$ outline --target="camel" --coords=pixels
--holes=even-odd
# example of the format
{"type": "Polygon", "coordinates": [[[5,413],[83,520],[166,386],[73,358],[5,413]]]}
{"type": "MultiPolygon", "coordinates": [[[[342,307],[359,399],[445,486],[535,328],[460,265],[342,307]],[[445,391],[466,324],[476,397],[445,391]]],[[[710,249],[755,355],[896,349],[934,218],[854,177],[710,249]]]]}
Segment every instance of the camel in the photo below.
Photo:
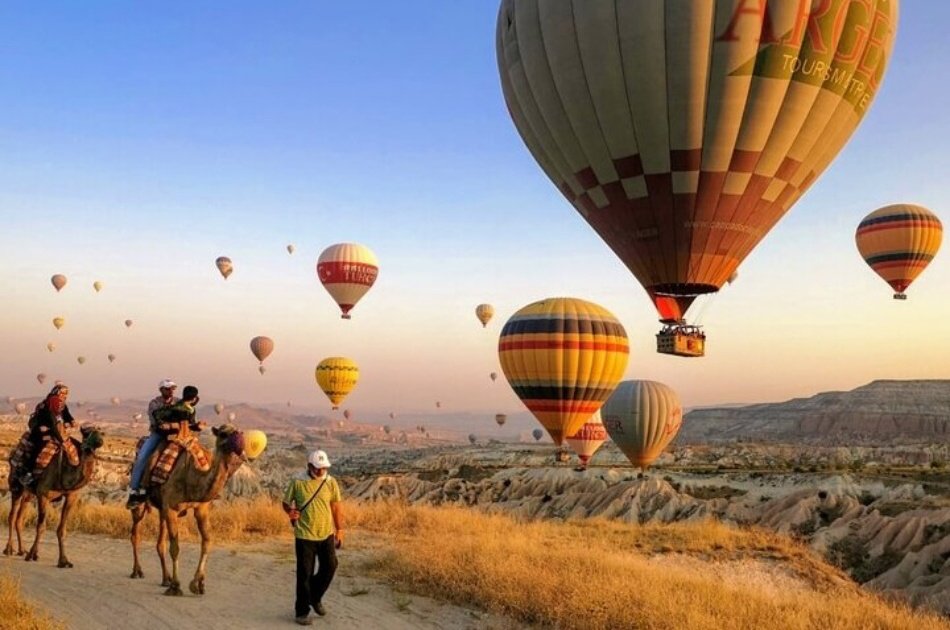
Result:
{"type": "Polygon", "coordinates": [[[131,542],[133,549],[134,564],[131,578],[143,578],[138,551],[140,523],[153,506],[159,510],[159,532],[156,546],[162,567],[162,586],[167,586],[166,595],[177,596],[183,595],[179,580],[179,518],[185,516],[188,510],[193,510],[201,541],[200,559],[190,589],[193,594],[200,595],[205,593],[205,576],[211,543],[210,532],[210,510],[212,501],[218,497],[227,481],[247,459],[244,453],[243,434],[231,425],[226,424],[211,429],[216,438],[215,451],[209,472],[201,472],[196,469],[192,457],[186,453],[181,453],[164,485],[147,487],[148,501],[132,508],[131,542]],[[170,544],[172,571],[170,576],[166,562],[166,534],[170,544]]]}
{"type": "Polygon", "coordinates": [[[65,551],[65,538],[69,514],[77,499],[78,493],[92,478],[96,461],[96,450],[103,445],[103,434],[96,428],[84,426],[81,429],[82,441],[78,443],[80,460],[78,466],[71,466],[61,448],[55,458],[38,477],[34,488],[25,488],[11,468],[8,482],[12,500],[8,520],[9,530],[8,542],[2,554],[10,556],[14,553],[13,538],[15,532],[17,540],[17,555],[24,555],[22,543],[22,529],[26,513],[25,507],[32,495],[37,499],[36,535],[30,551],[26,553],[25,561],[37,561],[40,541],[45,530],[46,516],[51,502],[63,499],[57,533],[59,549],[58,568],[72,568],[73,564],[67,558],[65,551]]]}

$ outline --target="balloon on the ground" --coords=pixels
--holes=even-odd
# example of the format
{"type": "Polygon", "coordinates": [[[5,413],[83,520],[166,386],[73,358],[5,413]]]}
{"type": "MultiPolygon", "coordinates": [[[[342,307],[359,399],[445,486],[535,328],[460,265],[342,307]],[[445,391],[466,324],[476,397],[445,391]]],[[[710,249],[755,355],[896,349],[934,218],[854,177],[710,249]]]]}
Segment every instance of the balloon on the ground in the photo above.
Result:
{"type": "Polygon", "coordinates": [[[46,381],[47,377],[45,373],[38,373],[36,376],[37,381],[41,384],[42,384],[46,381]]]}
{"type": "Polygon", "coordinates": [[[482,323],[484,329],[487,325],[487,324],[492,318],[494,314],[494,308],[492,305],[483,303],[478,305],[475,310],[477,319],[482,323]]]}
{"type": "Polygon", "coordinates": [[[329,357],[322,360],[315,368],[315,378],[318,385],[327,396],[331,403],[334,410],[338,409],[339,405],[352,391],[358,382],[359,374],[359,369],[354,360],[344,357],[329,357]]]}
{"type": "Polygon", "coordinates": [[[124,323],[127,328],[130,328],[133,324],[133,320],[129,319],[126,319],[124,323]]]}
{"type": "Polygon", "coordinates": [[[233,272],[233,264],[230,258],[223,256],[216,258],[215,264],[221,274],[226,280],[233,272]]]}
{"type": "Polygon", "coordinates": [[[683,414],[678,395],[673,389],[659,382],[643,380],[622,381],[602,408],[603,422],[607,432],[613,441],[627,457],[633,465],[645,468],[653,462],[676,436],[682,424],[683,414]]]}
{"type": "Polygon", "coordinates": [[[317,276],[325,288],[341,309],[343,319],[349,319],[351,310],[375,283],[379,270],[379,263],[374,253],[366,246],[354,243],[340,243],[328,247],[320,254],[316,269],[317,276]]]}
{"type": "Polygon", "coordinates": [[[938,252],[942,241],[942,224],[935,214],[922,206],[910,204],[894,204],[876,210],[863,219],[857,229],[855,238],[858,250],[865,261],[878,275],[895,290],[894,299],[906,299],[905,291],[930,263],[938,252]]]}
{"type": "Polygon", "coordinates": [[[220,403],[216,403],[214,406],[214,410],[216,414],[216,415],[220,415],[224,409],[224,405],[220,403]]]}
{"type": "Polygon", "coordinates": [[[65,324],[65,318],[61,317],[55,317],[52,321],[52,322],[54,326],[57,330],[61,329],[65,324]]]}
{"type": "Polygon", "coordinates": [[[897,26],[898,0],[746,2],[606,2],[566,0],[502,0],[497,20],[496,49],[502,89],[509,113],[526,146],[552,182],[637,278],[664,321],[679,322],[696,296],[718,291],[739,265],[830,164],[861,122],[879,89],[891,51],[897,26]]]}
{"type": "Polygon", "coordinates": [[[495,421],[498,426],[502,426],[506,423],[507,419],[507,415],[499,413],[495,415],[495,421]]]}
{"type": "Polygon", "coordinates": [[[46,346],[49,352],[53,352],[55,350],[56,346],[53,342],[48,342],[46,346]]]}
{"type": "Polygon", "coordinates": [[[267,445],[267,437],[265,433],[259,430],[251,430],[243,432],[244,440],[244,453],[250,460],[254,460],[263,453],[267,445]]]}
{"type": "Polygon", "coordinates": [[[543,430],[539,428],[536,428],[532,430],[532,436],[536,441],[540,441],[542,438],[544,434],[543,430]]]}
{"type": "Polygon", "coordinates": [[[95,281],[93,284],[93,288],[97,293],[100,292],[103,287],[103,283],[99,281],[95,281]]]}
{"type": "Polygon", "coordinates": [[[590,302],[573,298],[550,298],[527,305],[514,314],[504,326],[499,339],[498,349],[502,370],[514,391],[559,446],[565,437],[576,432],[610,395],[626,369],[629,351],[626,333],[619,321],[606,309],[590,302]]]}
{"type": "Polygon", "coordinates": [[[581,467],[586,467],[589,461],[607,438],[607,433],[601,418],[601,410],[592,415],[576,433],[565,438],[569,446],[577,455],[581,463],[581,467]]]}
{"type": "Polygon", "coordinates": [[[67,283],[67,279],[65,275],[60,274],[56,274],[51,277],[51,282],[57,292],[61,291],[61,290],[67,283]]]}
{"type": "Polygon", "coordinates": [[[107,356],[109,362],[112,363],[115,361],[117,355],[109,353],[107,356]]]}

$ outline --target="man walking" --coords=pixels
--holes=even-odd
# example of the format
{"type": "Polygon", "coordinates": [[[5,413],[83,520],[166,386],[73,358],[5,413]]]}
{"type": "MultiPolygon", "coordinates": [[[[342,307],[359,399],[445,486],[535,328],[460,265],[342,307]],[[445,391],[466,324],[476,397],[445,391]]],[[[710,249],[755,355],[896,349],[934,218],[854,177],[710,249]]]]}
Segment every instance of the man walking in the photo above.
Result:
{"type": "Polygon", "coordinates": [[[295,614],[296,622],[301,625],[313,625],[309,614],[311,607],[320,616],[327,614],[321,600],[332,580],[337,567],[336,550],[342,546],[343,538],[341,493],[337,481],[327,472],[331,465],[325,452],[317,449],[309,455],[307,473],[291,480],[284,494],[283,507],[294,525],[296,560],[297,564],[295,614]],[[314,575],[315,560],[319,568],[314,575]]]}
{"type": "Polygon", "coordinates": [[[155,415],[158,410],[175,404],[180,401],[174,395],[177,385],[172,379],[163,379],[159,384],[160,395],[149,402],[148,413],[150,434],[140,450],[133,466],[130,483],[130,492],[127,507],[132,508],[146,500],[146,493],[141,488],[141,483],[150,457],[164,437],[163,433],[158,430],[159,422],[155,415]]]}

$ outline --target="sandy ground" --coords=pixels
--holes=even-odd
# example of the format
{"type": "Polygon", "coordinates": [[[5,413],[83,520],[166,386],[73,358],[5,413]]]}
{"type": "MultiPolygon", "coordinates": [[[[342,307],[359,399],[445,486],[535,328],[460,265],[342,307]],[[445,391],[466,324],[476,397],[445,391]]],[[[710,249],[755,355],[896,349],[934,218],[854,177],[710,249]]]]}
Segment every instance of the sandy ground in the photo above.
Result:
{"type": "MultiPolygon", "coordinates": [[[[162,594],[160,565],[152,544],[144,548],[143,559],[144,579],[130,580],[131,550],[128,541],[73,533],[67,542],[67,555],[75,567],[71,569],[56,569],[57,550],[55,534],[45,536],[38,563],[25,563],[22,557],[0,557],[0,570],[19,577],[24,596],[77,630],[132,627],[154,629],[200,627],[206,630],[217,629],[293,627],[294,562],[292,543],[272,544],[251,552],[218,545],[211,553],[205,596],[193,596],[186,589],[198,560],[197,543],[184,543],[182,561],[184,597],[169,597],[162,594]]],[[[497,628],[514,627],[510,622],[472,610],[398,592],[383,583],[358,574],[367,556],[366,551],[341,550],[339,571],[324,600],[328,614],[321,618],[314,616],[314,627],[374,629],[497,628]]]]}

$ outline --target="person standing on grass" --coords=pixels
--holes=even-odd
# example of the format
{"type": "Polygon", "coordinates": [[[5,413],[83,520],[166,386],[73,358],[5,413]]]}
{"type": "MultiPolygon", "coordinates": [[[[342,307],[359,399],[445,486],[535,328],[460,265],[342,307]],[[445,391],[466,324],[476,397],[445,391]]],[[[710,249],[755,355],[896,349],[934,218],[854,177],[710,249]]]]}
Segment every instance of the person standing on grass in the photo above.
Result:
{"type": "Polygon", "coordinates": [[[338,483],[328,472],[330,465],[327,454],[320,449],[309,454],[307,472],[290,481],[284,495],[282,504],[294,527],[297,570],[296,581],[295,620],[299,625],[313,625],[309,615],[311,607],[320,616],[327,614],[322,599],[332,580],[338,564],[335,551],[343,545],[343,531],[341,493],[338,483]],[[318,563],[318,571],[314,574],[315,563],[318,563]]]}

